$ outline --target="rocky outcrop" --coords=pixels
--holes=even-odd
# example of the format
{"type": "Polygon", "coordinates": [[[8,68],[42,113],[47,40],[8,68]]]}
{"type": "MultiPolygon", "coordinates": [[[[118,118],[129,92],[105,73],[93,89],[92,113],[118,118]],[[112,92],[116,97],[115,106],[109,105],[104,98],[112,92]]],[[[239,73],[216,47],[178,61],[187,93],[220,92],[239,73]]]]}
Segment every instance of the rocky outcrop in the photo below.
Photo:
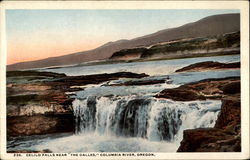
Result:
{"type": "Polygon", "coordinates": [[[91,84],[96,84],[121,78],[141,78],[149,75],[143,74],[139,74],[128,72],[122,72],[106,74],[79,76],[67,76],[64,74],[60,74],[49,72],[25,71],[12,71],[7,73],[7,135],[10,136],[31,135],[36,134],[43,134],[63,132],[75,132],[75,122],[72,107],[72,98],[67,93],[82,90],[84,85],[91,84]]]}
{"type": "Polygon", "coordinates": [[[241,123],[240,119],[241,107],[240,98],[239,94],[234,96],[229,96],[223,99],[222,104],[221,111],[219,115],[214,128],[199,129],[185,130],[183,139],[179,148],[178,147],[178,152],[241,152],[241,123]]]}
{"type": "MultiPolygon", "coordinates": [[[[185,130],[183,134],[183,139],[179,148],[178,147],[178,152],[241,152],[241,115],[240,86],[240,77],[226,77],[228,78],[212,79],[207,79],[196,82],[185,84],[177,88],[166,89],[154,96],[160,98],[164,98],[171,99],[177,101],[190,101],[197,100],[214,99],[222,101],[221,111],[215,124],[214,128],[202,128],[185,130]]],[[[240,63],[223,63],[207,61],[207,62],[196,63],[180,69],[175,72],[192,71],[200,71],[217,69],[221,69],[240,68],[240,63]]]]}
{"type": "Polygon", "coordinates": [[[229,95],[231,96],[226,96],[222,101],[222,106],[220,114],[216,122],[215,128],[223,129],[233,134],[238,133],[239,131],[241,119],[240,117],[241,111],[241,106],[240,95],[238,94],[233,95],[235,96],[229,95]]]}
{"type": "Polygon", "coordinates": [[[74,132],[75,128],[74,123],[75,125],[75,120],[73,114],[70,112],[66,113],[62,113],[58,112],[60,113],[55,113],[35,114],[31,116],[26,115],[22,116],[8,116],[7,119],[7,135],[10,136],[31,135],[36,135],[53,133],[74,132]]]}
{"type": "Polygon", "coordinates": [[[138,59],[140,58],[142,53],[147,49],[145,48],[135,48],[131,49],[125,49],[114,53],[110,58],[110,59],[117,60],[127,60],[138,59]]]}
{"type": "MultiPolygon", "coordinates": [[[[155,97],[160,98],[164,98],[171,99],[177,101],[190,101],[195,100],[214,99],[220,99],[226,95],[226,94],[231,91],[224,92],[223,90],[225,90],[230,87],[228,86],[235,86],[236,89],[238,85],[239,86],[240,81],[239,77],[227,77],[229,78],[214,79],[210,79],[202,80],[198,82],[189,83],[176,88],[166,89],[155,95],[155,97]]],[[[237,90],[239,94],[239,88],[230,92],[237,92],[237,90]]]]}
{"type": "MultiPolygon", "coordinates": [[[[6,76],[9,78],[10,77],[16,77],[25,76],[23,77],[28,78],[27,76],[31,77],[35,77],[37,78],[39,77],[48,78],[52,77],[53,78],[65,77],[66,75],[62,73],[45,72],[39,71],[32,71],[26,70],[28,71],[10,71],[6,72],[6,76]]],[[[32,78],[34,79],[36,78],[34,78],[32,78]]]]}
{"type": "Polygon", "coordinates": [[[227,94],[231,94],[240,93],[240,82],[236,82],[238,81],[227,84],[220,88],[223,92],[223,93],[227,94]]]}
{"type": "Polygon", "coordinates": [[[164,98],[171,99],[175,101],[184,101],[201,100],[206,98],[202,95],[201,95],[197,92],[192,90],[188,90],[177,88],[173,89],[167,89],[162,91],[154,97],[159,98],[164,98]]]}
{"type": "Polygon", "coordinates": [[[98,74],[82,76],[69,76],[62,78],[57,79],[50,82],[49,83],[55,87],[65,87],[61,89],[65,90],[69,90],[70,86],[81,86],[89,84],[97,84],[108,81],[115,80],[121,78],[141,78],[149,76],[143,73],[142,74],[138,74],[129,72],[116,72],[118,73],[114,73],[106,74],[108,73],[102,74],[98,74]],[[64,88],[66,87],[67,89],[64,88]]]}
{"type": "Polygon", "coordinates": [[[157,84],[164,83],[167,81],[164,79],[160,79],[158,80],[154,79],[152,80],[132,80],[121,83],[113,84],[109,84],[109,86],[129,86],[144,85],[148,85],[157,84]]]}
{"type": "Polygon", "coordinates": [[[213,79],[196,82],[184,85],[177,88],[164,90],[155,97],[162,98],[167,98],[175,100],[183,101],[187,101],[203,99],[218,99],[222,100],[221,111],[219,115],[214,128],[202,128],[186,130],[185,129],[183,139],[179,148],[178,147],[178,152],[241,152],[241,114],[240,91],[240,78],[233,78],[213,79]]]}
{"type": "Polygon", "coordinates": [[[239,69],[240,67],[240,62],[230,63],[224,63],[209,61],[205,61],[207,62],[203,62],[192,64],[190,65],[177,70],[176,71],[176,72],[193,71],[201,71],[208,70],[225,69],[239,69]]]}
{"type": "Polygon", "coordinates": [[[240,152],[241,150],[241,144],[240,135],[235,135],[229,134],[225,131],[221,129],[213,128],[200,128],[202,129],[185,130],[184,133],[183,139],[180,146],[177,151],[178,152],[240,152]]]}

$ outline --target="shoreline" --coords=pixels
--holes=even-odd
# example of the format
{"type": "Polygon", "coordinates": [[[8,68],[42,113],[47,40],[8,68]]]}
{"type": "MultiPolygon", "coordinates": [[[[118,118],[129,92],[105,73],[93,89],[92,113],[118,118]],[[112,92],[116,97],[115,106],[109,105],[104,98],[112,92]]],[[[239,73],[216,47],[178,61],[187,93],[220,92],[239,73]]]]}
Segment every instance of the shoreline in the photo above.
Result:
{"type": "MultiPolygon", "coordinates": [[[[21,71],[38,70],[42,70],[40,71],[52,69],[69,68],[80,67],[87,66],[91,66],[108,65],[116,64],[133,63],[139,63],[155,61],[175,60],[184,59],[188,59],[206,57],[216,57],[229,56],[233,56],[240,55],[240,53],[233,53],[231,54],[207,54],[192,56],[175,57],[173,58],[164,58],[150,59],[146,59],[130,60],[126,61],[124,60],[114,61],[110,61],[92,62],[88,62],[85,64],[74,64],[65,66],[61,66],[38,68],[25,69],[17,70],[9,70],[12,71],[21,71]]],[[[7,72],[9,71],[8,69],[7,72]]]]}

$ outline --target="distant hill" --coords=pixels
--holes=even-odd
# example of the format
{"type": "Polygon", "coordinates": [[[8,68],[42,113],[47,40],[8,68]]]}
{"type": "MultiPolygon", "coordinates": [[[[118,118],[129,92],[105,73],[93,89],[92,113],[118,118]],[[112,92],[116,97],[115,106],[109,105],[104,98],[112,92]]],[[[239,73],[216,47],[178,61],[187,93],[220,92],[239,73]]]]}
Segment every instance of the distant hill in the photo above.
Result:
{"type": "Polygon", "coordinates": [[[148,46],[136,47],[127,49],[123,49],[112,54],[113,55],[109,58],[112,62],[119,61],[142,61],[156,59],[169,59],[195,57],[208,56],[223,55],[236,54],[240,54],[240,31],[234,32],[227,33],[220,35],[220,34],[212,36],[201,37],[191,38],[187,38],[158,43],[148,46]]]}
{"type": "Polygon", "coordinates": [[[87,51],[75,53],[57,57],[52,57],[40,60],[25,62],[18,63],[7,66],[7,70],[18,70],[23,69],[38,68],[63,65],[78,64],[84,62],[98,60],[103,60],[107,59],[112,56],[113,53],[119,51],[123,49],[131,48],[141,46],[146,46],[161,42],[164,42],[172,40],[187,38],[203,37],[223,34],[231,32],[235,32],[240,31],[240,14],[225,14],[210,16],[202,19],[196,22],[186,24],[182,26],[174,28],[162,30],[155,33],[129,40],[120,40],[113,42],[109,42],[95,49],[87,51]]]}

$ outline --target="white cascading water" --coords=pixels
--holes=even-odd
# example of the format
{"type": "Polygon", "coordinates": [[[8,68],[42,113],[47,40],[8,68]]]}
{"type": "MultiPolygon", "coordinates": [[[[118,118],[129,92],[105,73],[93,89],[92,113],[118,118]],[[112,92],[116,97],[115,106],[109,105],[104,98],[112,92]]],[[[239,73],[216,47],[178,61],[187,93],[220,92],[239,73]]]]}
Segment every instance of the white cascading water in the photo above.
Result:
{"type": "Polygon", "coordinates": [[[175,102],[175,101],[151,98],[143,98],[124,96],[126,97],[102,97],[98,98],[94,97],[89,97],[83,100],[75,99],[73,103],[74,114],[76,119],[76,132],[83,134],[92,132],[101,136],[102,135],[110,136],[137,137],[144,138],[150,141],[166,141],[171,142],[180,141],[182,138],[182,132],[186,129],[214,127],[217,116],[220,110],[221,102],[219,101],[204,101],[182,102],[175,102]]]}
{"type": "MultiPolygon", "coordinates": [[[[163,99],[156,99],[152,97],[125,96],[107,97],[103,96],[98,98],[90,95],[87,99],[75,99],[73,103],[73,107],[76,120],[76,134],[53,139],[49,137],[39,140],[39,139],[34,141],[38,144],[34,145],[17,146],[20,150],[23,146],[25,149],[38,150],[48,149],[55,153],[96,152],[176,152],[179,146],[183,136],[183,130],[189,129],[213,127],[220,111],[221,101],[203,101],[179,102],[163,99]]],[[[26,144],[33,144],[34,140],[30,140],[26,144]]]]}

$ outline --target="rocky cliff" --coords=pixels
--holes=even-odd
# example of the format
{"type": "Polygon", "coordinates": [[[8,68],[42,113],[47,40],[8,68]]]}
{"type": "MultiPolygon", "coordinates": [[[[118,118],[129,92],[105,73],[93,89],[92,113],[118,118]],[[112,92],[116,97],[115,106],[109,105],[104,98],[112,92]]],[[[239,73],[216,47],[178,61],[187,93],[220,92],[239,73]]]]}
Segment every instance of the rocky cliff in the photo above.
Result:
{"type": "Polygon", "coordinates": [[[140,47],[122,50],[114,53],[110,58],[112,60],[123,60],[148,59],[171,58],[180,58],[189,57],[208,56],[215,55],[236,54],[240,54],[240,32],[236,32],[232,33],[229,33],[221,35],[198,38],[194,38],[182,39],[172,41],[164,42],[146,47],[140,47]]]}

